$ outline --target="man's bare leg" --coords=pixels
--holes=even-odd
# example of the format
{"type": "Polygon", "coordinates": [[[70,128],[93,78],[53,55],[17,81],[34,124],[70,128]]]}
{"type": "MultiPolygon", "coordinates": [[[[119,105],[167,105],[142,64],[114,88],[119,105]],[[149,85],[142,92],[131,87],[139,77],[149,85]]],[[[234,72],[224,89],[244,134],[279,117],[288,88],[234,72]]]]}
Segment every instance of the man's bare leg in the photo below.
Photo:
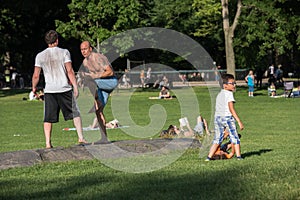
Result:
{"type": "Polygon", "coordinates": [[[80,116],[78,117],[73,118],[73,121],[74,125],[76,128],[77,133],[78,137],[78,142],[81,143],[87,143],[87,142],[84,138],[83,134],[82,123],[81,117],[80,116]]]}
{"type": "Polygon", "coordinates": [[[51,143],[51,137],[52,127],[52,123],[46,122],[44,122],[44,131],[46,143],[46,148],[53,148],[52,144],[51,143]]]}
{"type": "Polygon", "coordinates": [[[106,123],[105,118],[103,112],[104,106],[103,108],[102,104],[100,100],[97,100],[96,115],[98,120],[100,131],[101,139],[95,143],[109,143],[107,136],[106,127],[106,123]]]}

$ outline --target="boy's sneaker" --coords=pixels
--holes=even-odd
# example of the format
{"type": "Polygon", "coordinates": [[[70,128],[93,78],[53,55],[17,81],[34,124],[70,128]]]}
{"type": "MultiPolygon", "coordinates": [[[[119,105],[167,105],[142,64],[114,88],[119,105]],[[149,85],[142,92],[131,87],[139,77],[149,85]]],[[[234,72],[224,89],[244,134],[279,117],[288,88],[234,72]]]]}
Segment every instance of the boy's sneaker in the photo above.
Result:
{"type": "Polygon", "coordinates": [[[211,161],[211,158],[208,157],[204,160],[207,161],[211,161]]]}
{"type": "Polygon", "coordinates": [[[241,157],[236,157],[238,161],[239,160],[243,160],[243,158],[241,157]]]}

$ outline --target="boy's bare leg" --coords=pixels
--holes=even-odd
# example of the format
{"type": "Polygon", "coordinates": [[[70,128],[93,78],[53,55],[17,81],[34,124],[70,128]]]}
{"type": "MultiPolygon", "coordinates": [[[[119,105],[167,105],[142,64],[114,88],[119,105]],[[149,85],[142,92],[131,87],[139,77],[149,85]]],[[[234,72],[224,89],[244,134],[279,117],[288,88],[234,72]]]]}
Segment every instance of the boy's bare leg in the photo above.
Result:
{"type": "Polygon", "coordinates": [[[46,143],[46,148],[52,148],[51,140],[52,124],[53,123],[45,122],[44,123],[44,131],[46,143]]]}
{"type": "Polygon", "coordinates": [[[215,153],[217,149],[220,145],[218,144],[212,144],[212,145],[209,152],[208,157],[211,158],[212,158],[215,153]]]}
{"type": "Polygon", "coordinates": [[[240,144],[234,144],[234,146],[235,152],[237,157],[241,157],[240,148],[240,144]]]}

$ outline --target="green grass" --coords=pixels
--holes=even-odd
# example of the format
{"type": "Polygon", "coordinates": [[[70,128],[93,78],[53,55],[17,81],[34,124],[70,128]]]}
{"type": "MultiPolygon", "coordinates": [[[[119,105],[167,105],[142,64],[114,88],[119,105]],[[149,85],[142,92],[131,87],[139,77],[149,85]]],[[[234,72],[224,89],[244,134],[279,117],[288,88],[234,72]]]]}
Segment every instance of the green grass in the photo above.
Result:
{"type": "MultiPolygon", "coordinates": [[[[273,99],[268,97],[266,90],[255,91],[255,98],[247,98],[247,89],[240,86],[235,94],[236,103],[235,107],[245,126],[245,130],[241,132],[241,151],[245,158],[242,162],[234,159],[229,160],[206,162],[201,158],[207,154],[206,150],[192,149],[187,150],[177,161],[157,171],[135,174],[117,171],[106,166],[98,160],[78,161],[55,163],[46,163],[28,167],[0,170],[0,199],[300,199],[299,163],[300,125],[299,121],[300,105],[300,99],[284,98],[273,99]]],[[[27,97],[28,91],[0,91],[0,135],[1,143],[0,152],[4,152],[28,149],[44,148],[44,139],[42,123],[43,113],[43,103],[23,101],[22,97],[27,97]]],[[[202,87],[193,87],[200,105],[194,105],[193,100],[188,97],[184,90],[174,90],[181,98],[172,100],[148,100],[148,96],[157,96],[157,91],[136,90],[130,97],[129,110],[132,120],[127,123],[135,123],[131,126],[143,130],[143,126],[151,124],[151,114],[148,109],[159,103],[165,109],[166,115],[164,126],[158,129],[164,129],[170,124],[178,124],[178,118],[183,115],[188,115],[190,122],[195,123],[192,117],[197,115],[198,109],[212,126],[210,119],[212,115],[211,98],[206,88],[202,87]],[[186,105],[180,105],[183,100],[186,105]],[[185,107],[182,111],[180,107],[185,107]]],[[[52,140],[54,146],[62,146],[66,147],[74,145],[77,141],[76,133],[61,131],[66,127],[72,127],[72,121],[65,122],[62,118],[60,122],[54,125],[52,140]]],[[[107,131],[110,141],[139,139],[125,133],[120,129],[107,131]]],[[[120,89],[119,93],[115,92],[111,98],[113,102],[124,99],[128,93],[120,89]]],[[[116,107],[109,103],[105,110],[106,118],[110,120],[115,117],[112,111],[116,107]]],[[[84,124],[89,123],[92,115],[84,114],[84,124]]],[[[153,137],[157,137],[158,131],[153,131],[153,137]]],[[[98,135],[98,132],[88,133],[98,135]]]]}

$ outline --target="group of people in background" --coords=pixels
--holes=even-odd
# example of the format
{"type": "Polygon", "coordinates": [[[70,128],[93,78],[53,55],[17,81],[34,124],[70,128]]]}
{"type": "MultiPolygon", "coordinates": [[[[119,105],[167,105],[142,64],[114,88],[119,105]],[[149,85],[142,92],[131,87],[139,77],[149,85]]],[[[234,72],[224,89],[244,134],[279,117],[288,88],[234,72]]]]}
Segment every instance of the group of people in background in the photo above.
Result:
{"type": "Polygon", "coordinates": [[[251,69],[249,70],[247,75],[245,78],[245,80],[248,86],[248,95],[249,97],[253,97],[254,88],[255,86],[255,81],[256,83],[256,87],[261,89],[262,87],[262,81],[264,77],[268,78],[268,95],[272,96],[273,98],[276,94],[276,88],[283,85],[284,81],[283,80],[283,73],[282,66],[280,63],[276,69],[274,65],[275,64],[271,64],[266,71],[262,70],[262,68],[257,68],[255,72],[251,69]]]}
{"type": "Polygon", "coordinates": [[[282,66],[280,63],[276,69],[274,65],[275,64],[271,64],[266,72],[268,79],[268,84],[271,85],[271,83],[278,84],[283,84],[283,73],[282,66]]]}
{"type": "Polygon", "coordinates": [[[17,88],[23,89],[25,86],[25,84],[23,76],[19,73],[18,72],[16,68],[12,66],[6,66],[4,69],[4,74],[0,73],[0,88],[9,87],[14,89],[17,88]]]}

